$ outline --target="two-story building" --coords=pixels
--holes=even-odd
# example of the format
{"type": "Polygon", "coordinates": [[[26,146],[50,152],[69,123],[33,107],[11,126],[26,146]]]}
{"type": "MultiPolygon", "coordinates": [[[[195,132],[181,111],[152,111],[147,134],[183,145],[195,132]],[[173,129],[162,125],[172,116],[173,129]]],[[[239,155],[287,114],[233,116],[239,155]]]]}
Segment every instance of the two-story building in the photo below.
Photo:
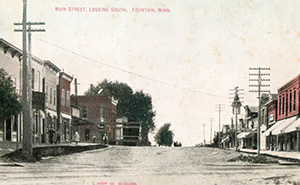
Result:
{"type": "Polygon", "coordinates": [[[59,142],[69,142],[71,137],[70,138],[71,122],[71,101],[70,97],[71,89],[71,83],[73,79],[73,77],[64,72],[60,72],[59,75],[57,90],[57,98],[58,96],[57,103],[57,120],[56,141],[59,142]]]}
{"type": "Polygon", "coordinates": [[[299,151],[299,133],[300,129],[299,108],[299,95],[300,79],[300,75],[295,78],[284,85],[280,88],[278,90],[277,114],[277,122],[270,127],[264,134],[266,136],[275,137],[275,145],[274,150],[295,151],[299,151]]]}
{"type": "Polygon", "coordinates": [[[261,139],[261,149],[264,150],[268,150],[272,148],[274,148],[274,138],[264,134],[267,129],[268,129],[276,123],[277,117],[277,94],[273,94],[269,93],[264,96],[262,96],[261,107],[261,132],[262,130],[261,139]]]}
{"type": "Polygon", "coordinates": [[[88,95],[80,96],[76,96],[72,97],[72,105],[75,105],[81,108],[82,114],[81,118],[87,122],[79,124],[74,124],[73,126],[74,130],[73,133],[78,132],[80,136],[80,142],[102,142],[104,134],[107,134],[108,140],[110,144],[116,144],[116,117],[117,113],[116,112],[116,108],[117,102],[112,98],[108,96],[102,91],[98,95],[92,96],[88,95]]]}
{"type": "MultiPolygon", "coordinates": [[[[13,45],[1,38],[0,39],[0,68],[2,68],[10,75],[12,80],[14,81],[14,85],[17,92],[17,94],[21,95],[21,71],[22,51],[13,45]]],[[[22,127],[21,122],[21,114],[18,114],[6,120],[0,121],[0,141],[21,141],[22,135],[18,134],[22,127]]]]}
{"type": "Polygon", "coordinates": [[[32,98],[32,103],[33,123],[33,130],[32,128],[33,134],[33,143],[39,143],[37,144],[43,143],[45,142],[43,138],[44,138],[44,134],[45,120],[44,121],[45,115],[45,101],[44,99],[45,95],[43,91],[44,68],[44,61],[34,56],[31,59],[31,78],[32,98]]]}
{"type": "Polygon", "coordinates": [[[54,134],[54,133],[57,129],[57,100],[58,102],[57,95],[58,75],[60,71],[60,69],[54,64],[50,61],[46,60],[44,62],[44,72],[45,76],[43,80],[43,91],[45,94],[45,114],[46,114],[43,125],[43,132],[42,143],[51,143],[51,144],[55,141],[54,134]]]}

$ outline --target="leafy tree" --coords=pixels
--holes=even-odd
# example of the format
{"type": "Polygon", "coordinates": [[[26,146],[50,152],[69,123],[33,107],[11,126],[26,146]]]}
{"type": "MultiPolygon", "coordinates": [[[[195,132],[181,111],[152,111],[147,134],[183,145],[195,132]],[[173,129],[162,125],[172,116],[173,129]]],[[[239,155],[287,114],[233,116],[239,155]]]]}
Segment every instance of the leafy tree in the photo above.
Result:
{"type": "Polygon", "coordinates": [[[160,126],[160,128],[154,137],[155,142],[160,146],[160,145],[167,146],[171,146],[173,142],[174,133],[170,129],[171,124],[169,123],[164,124],[161,128],[160,126]]]}
{"type": "Polygon", "coordinates": [[[87,95],[97,95],[102,88],[104,93],[111,97],[113,97],[118,100],[117,109],[117,114],[119,118],[124,116],[128,118],[128,121],[141,122],[142,132],[141,130],[142,141],[141,145],[149,145],[148,133],[154,130],[155,126],[154,122],[155,112],[153,111],[152,100],[151,96],[148,94],[146,94],[142,91],[133,92],[133,90],[125,83],[121,83],[117,81],[116,82],[112,82],[105,79],[105,80],[85,93],[87,95]]]}
{"type": "Polygon", "coordinates": [[[17,114],[21,109],[21,104],[18,100],[18,96],[16,93],[13,83],[13,81],[10,76],[6,73],[4,69],[0,68],[0,121],[6,120],[8,118],[13,115],[17,114]]]}

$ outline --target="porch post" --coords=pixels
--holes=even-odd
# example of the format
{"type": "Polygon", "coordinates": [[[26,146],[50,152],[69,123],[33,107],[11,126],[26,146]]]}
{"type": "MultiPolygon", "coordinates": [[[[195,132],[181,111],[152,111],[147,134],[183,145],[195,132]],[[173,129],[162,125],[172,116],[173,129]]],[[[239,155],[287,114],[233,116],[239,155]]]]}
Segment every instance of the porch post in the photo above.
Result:
{"type": "Polygon", "coordinates": [[[285,151],[288,151],[288,134],[285,134],[285,151]]]}
{"type": "Polygon", "coordinates": [[[278,151],[278,135],[274,136],[276,137],[275,150],[276,151],[278,151]]]}
{"type": "Polygon", "coordinates": [[[298,151],[299,151],[299,131],[297,127],[296,136],[296,143],[295,150],[298,151]]]}

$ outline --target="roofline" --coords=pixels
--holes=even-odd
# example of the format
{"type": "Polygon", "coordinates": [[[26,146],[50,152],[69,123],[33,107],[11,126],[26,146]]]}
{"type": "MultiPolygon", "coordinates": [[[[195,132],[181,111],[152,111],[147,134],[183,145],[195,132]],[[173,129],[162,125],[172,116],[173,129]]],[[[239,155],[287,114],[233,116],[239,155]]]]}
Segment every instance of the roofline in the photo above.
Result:
{"type": "Polygon", "coordinates": [[[18,56],[22,56],[23,55],[22,50],[10,43],[2,38],[0,38],[0,45],[1,43],[4,44],[14,50],[20,55],[18,56]]]}
{"type": "Polygon", "coordinates": [[[59,74],[61,77],[64,76],[70,79],[71,82],[73,79],[73,77],[63,71],[62,71],[60,72],[59,73],[59,74]]]}
{"type": "Polygon", "coordinates": [[[44,64],[49,66],[57,72],[58,72],[62,71],[54,64],[50,61],[48,60],[44,60],[44,64]]]}

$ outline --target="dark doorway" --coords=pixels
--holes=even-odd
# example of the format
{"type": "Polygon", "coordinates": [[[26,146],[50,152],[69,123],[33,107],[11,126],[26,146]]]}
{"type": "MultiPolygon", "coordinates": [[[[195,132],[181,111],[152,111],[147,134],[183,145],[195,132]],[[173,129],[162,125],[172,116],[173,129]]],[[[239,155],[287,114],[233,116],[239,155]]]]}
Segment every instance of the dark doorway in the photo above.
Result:
{"type": "Polygon", "coordinates": [[[90,139],[90,130],[89,129],[85,129],[85,141],[89,141],[90,139]]]}

